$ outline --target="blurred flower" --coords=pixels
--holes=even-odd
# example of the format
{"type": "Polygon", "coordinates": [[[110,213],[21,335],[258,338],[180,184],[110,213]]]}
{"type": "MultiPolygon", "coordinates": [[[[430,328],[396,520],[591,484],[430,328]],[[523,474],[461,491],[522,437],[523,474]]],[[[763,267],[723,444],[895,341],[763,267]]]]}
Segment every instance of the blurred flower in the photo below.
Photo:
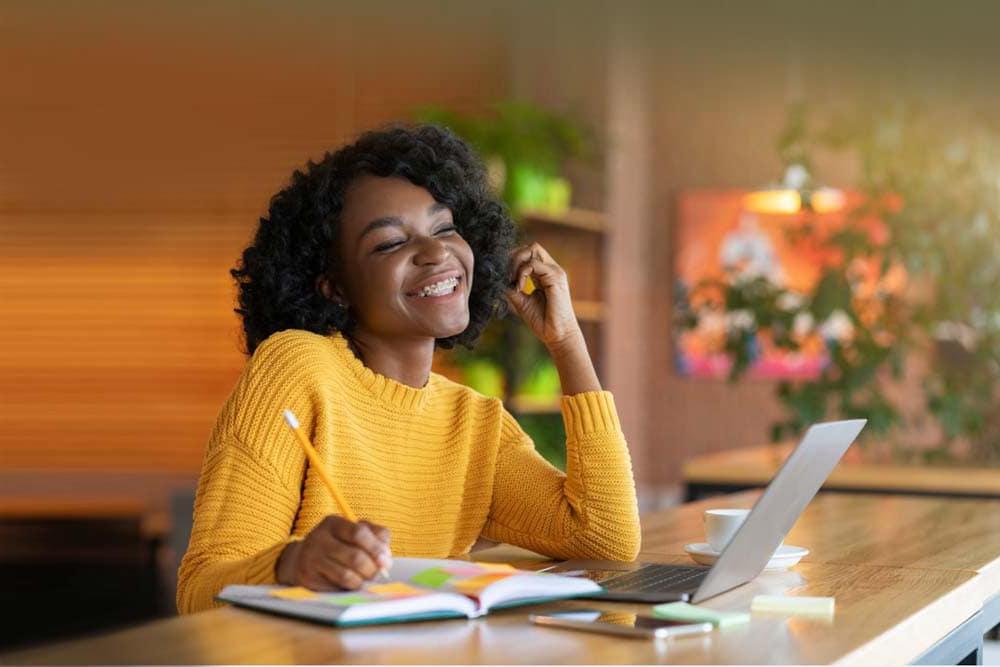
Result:
{"type": "Polygon", "coordinates": [[[776,299],[776,304],[781,310],[788,311],[793,311],[797,310],[803,306],[804,300],[802,296],[794,292],[789,292],[785,291],[776,299]]]}
{"type": "Polygon", "coordinates": [[[813,315],[809,311],[804,311],[796,314],[793,320],[792,331],[793,335],[797,338],[804,338],[810,334],[813,330],[815,323],[813,315]]]}
{"type": "Polygon", "coordinates": [[[833,311],[830,315],[820,326],[819,330],[821,335],[828,340],[834,340],[841,343],[849,342],[853,338],[854,332],[854,325],[851,319],[843,310],[838,309],[833,311]]]}
{"type": "Polygon", "coordinates": [[[906,286],[908,278],[908,274],[904,266],[898,262],[892,263],[879,282],[878,287],[879,294],[884,296],[891,295],[900,295],[906,286]]]}
{"type": "Polygon", "coordinates": [[[873,246],[880,247],[886,245],[890,239],[890,231],[888,226],[880,216],[866,216],[856,221],[855,225],[867,235],[868,239],[873,246]]]}
{"type": "Polygon", "coordinates": [[[744,309],[739,309],[727,313],[726,318],[727,330],[732,331],[746,331],[751,330],[755,327],[756,321],[755,315],[751,311],[744,309]]]}
{"type": "Polygon", "coordinates": [[[962,346],[965,350],[970,351],[974,349],[978,340],[978,332],[973,327],[961,322],[943,321],[937,323],[934,328],[933,333],[934,337],[940,341],[951,341],[956,342],[962,346]]]}
{"type": "Polygon", "coordinates": [[[727,325],[726,318],[723,314],[715,310],[709,309],[705,309],[699,314],[698,325],[698,329],[702,330],[704,334],[719,334],[724,333],[727,325]]]}

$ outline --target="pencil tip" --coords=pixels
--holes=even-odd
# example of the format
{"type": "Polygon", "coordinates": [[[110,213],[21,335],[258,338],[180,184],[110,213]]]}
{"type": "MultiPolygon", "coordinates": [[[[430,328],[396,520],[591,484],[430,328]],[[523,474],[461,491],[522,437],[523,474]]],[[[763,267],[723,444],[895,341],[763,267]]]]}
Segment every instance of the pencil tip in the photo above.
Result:
{"type": "Polygon", "coordinates": [[[283,414],[286,422],[293,428],[299,428],[299,423],[296,417],[292,411],[288,409],[285,409],[283,414]]]}

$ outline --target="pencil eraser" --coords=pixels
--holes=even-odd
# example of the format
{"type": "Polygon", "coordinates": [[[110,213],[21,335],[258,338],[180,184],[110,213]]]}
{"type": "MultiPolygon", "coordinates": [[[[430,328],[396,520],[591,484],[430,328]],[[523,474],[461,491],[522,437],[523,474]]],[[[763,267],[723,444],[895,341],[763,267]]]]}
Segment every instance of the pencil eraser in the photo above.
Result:
{"type": "Polygon", "coordinates": [[[758,612],[781,613],[796,615],[806,615],[829,616],[834,615],[835,603],[835,597],[806,597],[758,595],[751,600],[751,612],[758,612]]]}
{"type": "Polygon", "coordinates": [[[671,620],[697,622],[708,622],[719,628],[723,628],[748,622],[751,618],[749,613],[717,611],[700,607],[684,602],[673,602],[659,605],[653,607],[652,612],[655,617],[671,620]]]}

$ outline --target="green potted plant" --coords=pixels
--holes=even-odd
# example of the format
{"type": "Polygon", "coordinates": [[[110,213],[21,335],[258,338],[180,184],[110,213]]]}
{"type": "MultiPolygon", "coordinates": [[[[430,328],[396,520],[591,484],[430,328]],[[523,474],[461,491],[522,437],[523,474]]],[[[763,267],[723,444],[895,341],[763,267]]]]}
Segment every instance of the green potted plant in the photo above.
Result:
{"type": "MultiPolygon", "coordinates": [[[[438,107],[425,107],[415,113],[416,120],[446,126],[468,141],[486,160],[492,183],[517,221],[525,211],[538,210],[553,214],[564,212],[569,206],[572,194],[569,181],[564,177],[565,164],[569,159],[591,160],[595,153],[592,135],[584,126],[567,115],[555,113],[527,102],[503,101],[494,105],[483,115],[469,115],[438,107]]],[[[482,393],[502,398],[534,440],[539,451],[556,465],[564,465],[562,425],[559,415],[519,415],[512,399],[517,395],[538,399],[557,398],[559,390],[558,375],[545,349],[513,315],[487,328],[474,350],[455,349],[451,356],[461,368],[465,382],[482,393]]]]}

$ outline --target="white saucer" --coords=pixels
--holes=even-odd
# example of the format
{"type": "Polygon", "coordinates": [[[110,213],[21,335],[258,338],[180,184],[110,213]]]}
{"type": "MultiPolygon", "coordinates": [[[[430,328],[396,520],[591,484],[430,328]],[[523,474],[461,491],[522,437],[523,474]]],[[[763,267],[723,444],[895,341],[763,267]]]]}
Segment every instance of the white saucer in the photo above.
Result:
{"type": "MultiPolygon", "coordinates": [[[[790,545],[782,545],[775,552],[764,568],[766,570],[785,570],[795,565],[810,551],[806,548],[790,545]]],[[[704,565],[713,565],[721,553],[714,550],[706,543],[693,543],[685,546],[685,550],[695,562],[704,565]]]]}

